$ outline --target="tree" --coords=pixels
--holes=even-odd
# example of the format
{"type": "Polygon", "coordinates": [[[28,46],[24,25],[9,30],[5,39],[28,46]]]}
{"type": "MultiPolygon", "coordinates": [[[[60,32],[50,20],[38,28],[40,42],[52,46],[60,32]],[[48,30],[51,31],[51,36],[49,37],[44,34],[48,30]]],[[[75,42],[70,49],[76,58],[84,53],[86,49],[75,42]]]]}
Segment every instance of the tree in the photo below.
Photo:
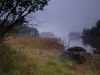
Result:
{"type": "Polygon", "coordinates": [[[91,46],[94,48],[95,48],[100,51],[100,21],[99,19],[96,23],[96,25],[90,29],[84,29],[82,35],[83,33],[82,40],[83,38],[83,43],[91,46]]]}
{"type": "Polygon", "coordinates": [[[23,25],[25,26],[20,26],[20,27],[16,29],[15,36],[28,36],[35,37],[39,37],[39,31],[36,29],[38,28],[30,27],[27,25],[23,25]],[[17,29],[18,29],[18,30],[17,31],[17,29]]]}
{"type": "Polygon", "coordinates": [[[26,16],[27,16],[33,12],[34,13],[39,10],[43,10],[43,8],[47,5],[49,0],[0,0],[0,42],[1,42],[14,31],[17,27],[22,25],[26,23],[24,22],[28,22],[26,20],[26,16]]]}

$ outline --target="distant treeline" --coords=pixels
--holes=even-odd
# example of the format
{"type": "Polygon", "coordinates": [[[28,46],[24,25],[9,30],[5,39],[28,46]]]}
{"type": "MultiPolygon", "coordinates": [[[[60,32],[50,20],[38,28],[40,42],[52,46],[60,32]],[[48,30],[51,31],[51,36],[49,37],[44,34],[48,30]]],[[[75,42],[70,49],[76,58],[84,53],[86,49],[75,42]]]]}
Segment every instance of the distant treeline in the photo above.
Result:
{"type": "Polygon", "coordinates": [[[20,36],[27,36],[38,37],[39,35],[39,30],[38,32],[37,28],[30,27],[26,25],[22,25],[24,26],[19,27],[16,32],[15,35],[20,36]]]}

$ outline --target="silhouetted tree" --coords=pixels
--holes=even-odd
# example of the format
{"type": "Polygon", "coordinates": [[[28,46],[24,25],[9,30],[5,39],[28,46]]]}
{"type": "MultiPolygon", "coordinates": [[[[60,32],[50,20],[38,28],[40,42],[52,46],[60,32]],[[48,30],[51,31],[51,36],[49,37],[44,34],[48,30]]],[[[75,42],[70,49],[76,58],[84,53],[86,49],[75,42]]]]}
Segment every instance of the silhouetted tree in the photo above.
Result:
{"type": "Polygon", "coordinates": [[[100,51],[100,20],[98,20],[95,26],[90,29],[84,29],[82,35],[83,33],[82,40],[83,38],[83,43],[91,46],[94,48],[95,48],[100,51]]]}
{"type": "Polygon", "coordinates": [[[22,25],[26,22],[28,22],[26,20],[26,16],[32,13],[33,12],[34,13],[39,10],[43,10],[44,6],[46,6],[47,5],[49,0],[0,0],[0,42],[2,42],[5,38],[6,37],[10,35],[13,31],[14,29],[15,31],[16,27],[22,25]]]}
{"type": "Polygon", "coordinates": [[[23,25],[18,28],[16,28],[16,32],[14,33],[16,37],[17,36],[28,36],[35,37],[39,37],[39,33],[38,29],[33,27],[29,27],[28,25],[23,25]]]}

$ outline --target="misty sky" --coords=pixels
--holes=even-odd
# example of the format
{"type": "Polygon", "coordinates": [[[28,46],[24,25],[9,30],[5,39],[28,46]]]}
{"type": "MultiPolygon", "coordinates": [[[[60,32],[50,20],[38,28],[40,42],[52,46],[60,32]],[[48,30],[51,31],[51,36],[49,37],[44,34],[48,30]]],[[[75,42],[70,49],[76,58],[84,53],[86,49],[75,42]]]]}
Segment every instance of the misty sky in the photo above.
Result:
{"type": "Polygon", "coordinates": [[[40,27],[38,27],[38,30],[41,32],[52,32],[56,35],[61,36],[67,36],[69,32],[81,32],[84,27],[86,27],[87,28],[92,26],[96,24],[95,23],[99,18],[100,20],[100,0],[51,0],[48,5],[49,6],[45,7],[44,11],[41,11],[37,13],[35,13],[35,15],[39,21],[44,21],[46,22],[42,23],[40,27]]]}

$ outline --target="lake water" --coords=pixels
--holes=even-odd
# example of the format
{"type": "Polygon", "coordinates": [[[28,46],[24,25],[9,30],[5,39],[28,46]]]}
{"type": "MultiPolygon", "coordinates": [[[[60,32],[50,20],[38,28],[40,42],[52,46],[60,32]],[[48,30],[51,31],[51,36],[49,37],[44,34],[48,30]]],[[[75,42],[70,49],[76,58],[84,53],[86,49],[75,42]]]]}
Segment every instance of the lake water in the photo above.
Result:
{"type": "Polygon", "coordinates": [[[93,51],[93,48],[92,47],[88,45],[89,46],[84,46],[82,42],[82,39],[81,38],[75,39],[69,39],[71,40],[64,38],[63,39],[64,41],[66,46],[72,47],[77,46],[85,48],[87,52],[89,52],[93,53],[92,49],[93,51]]]}

